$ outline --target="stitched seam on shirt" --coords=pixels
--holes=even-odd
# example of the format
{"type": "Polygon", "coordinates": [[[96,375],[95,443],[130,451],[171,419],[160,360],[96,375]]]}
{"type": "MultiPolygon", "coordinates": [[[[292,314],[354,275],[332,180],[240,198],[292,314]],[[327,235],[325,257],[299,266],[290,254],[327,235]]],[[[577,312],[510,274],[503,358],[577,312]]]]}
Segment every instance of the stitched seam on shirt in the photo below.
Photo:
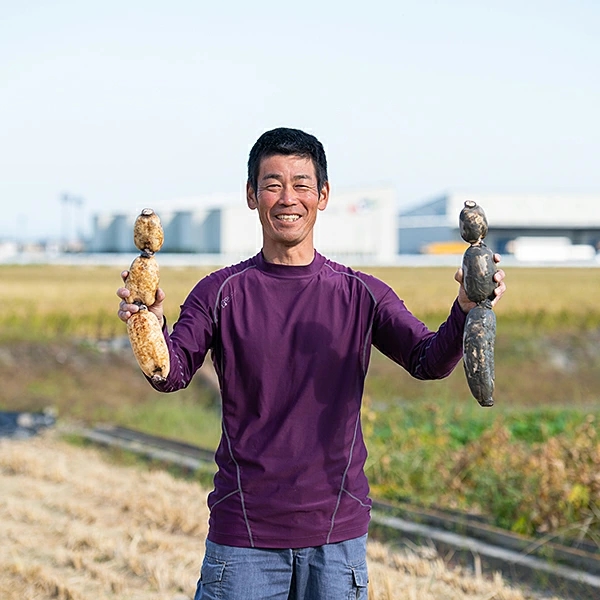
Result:
{"type": "MultiPolygon", "coordinates": [[[[239,465],[234,456],[232,449],[231,442],[224,420],[223,421],[223,430],[227,443],[229,454],[231,459],[235,465],[238,488],[235,492],[239,492],[243,517],[247,530],[251,547],[255,546],[251,529],[246,510],[244,496],[241,483],[241,471],[239,465]]],[[[213,310],[213,318],[216,326],[218,323],[218,308],[223,288],[229,281],[251,269],[255,269],[257,265],[250,265],[241,271],[233,274],[226,278],[219,288],[217,293],[213,310]]],[[[221,372],[224,372],[224,366],[222,363],[223,357],[221,356],[220,360],[221,372]]]]}
{"type": "MultiPolygon", "coordinates": [[[[366,334],[363,344],[361,354],[361,364],[363,375],[366,375],[367,370],[366,361],[366,357],[368,346],[367,341],[371,335],[375,312],[373,312],[366,334]]],[[[333,272],[337,274],[353,278],[357,280],[366,288],[374,303],[374,308],[377,308],[378,302],[375,295],[367,283],[362,280],[361,278],[354,274],[348,273],[334,269],[331,265],[326,263],[326,266],[333,272]]]]}
{"type": "Polygon", "coordinates": [[[223,289],[226,284],[232,279],[244,273],[248,270],[257,268],[255,264],[247,267],[241,271],[233,274],[226,278],[219,288],[213,309],[214,321],[216,323],[218,323],[218,306],[223,289]]]}
{"type": "Polygon", "coordinates": [[[358,427],[360,420],[360,410],[356,420],[353,439],[350,449],[348,461],[343,474],[339,492],[334,511],[331,518],[331,524],[326,543],[330,543],[330,539],[335,525],[335,519],[341,500],[342,495],[344,492],[344,487],[347,474],[352,462],[353,452],[357,437],[358,427]]]}
{"type": "Polygon", "coordinates": [[[240,492],[236,489],[231,492],[213,504],[212,507],[213,508],[225,500],[234,495],[240,492]]]}
{"type": "Polygon", "coordinates": [[[223,424],[223,431],[226,438],[229,452],[231,460],[234,462],[236,469],[236,474],[238,486],[238,491],[240,495],[240,500],[244,521],[246,525],[251,546],[251,547],[255,547],[245,505],[244,496],[241,483],[241,471],[239,465],[234,456],[231,445],[231,441],[224,422],[223,424]]]}
{"type": "Polygon", "coordinates": [[[174,352],[175,358],[176,358],[179,369],[181,380],[183,383],[185,380],[183,366],[179,356],[177,352],[174,352]]]}
{"type": "Polygon", "coordinates": [[[347,489],[343,488],[342,492],[343,491],[345,493],[360,504],[362,506],[366,508],[369,508],[369,505],[365,503],[357,497],[348,491],[347,489]]]}

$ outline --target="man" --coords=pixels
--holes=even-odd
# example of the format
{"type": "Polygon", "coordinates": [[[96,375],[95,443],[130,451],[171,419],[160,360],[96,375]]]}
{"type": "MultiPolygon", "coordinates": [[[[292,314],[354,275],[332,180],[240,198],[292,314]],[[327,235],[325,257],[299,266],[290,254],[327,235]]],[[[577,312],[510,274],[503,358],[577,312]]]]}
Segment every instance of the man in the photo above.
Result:
{"type": "MultiPolygon", "coordinates": [[[[306,600],[367,599],[366,538],[370,514],[369,487],[363,468],[367,456],[360,425],[360,407],[372,344],[418,379],[438,379],[450,374],[462,356],[462,331],[467,313],[472,307],[461,284],[448,318],[435,333],[414,317],[388,285],[373,277],[328,260],[314,250],[313,231],[318,212],[326,208],[330,192],[324,148],[315,137],[298,130],[281,128],[264,133],[252,148],[248,163],[247,204],[259,214],[263,235],[262,252],[244,262],[217,271],[202,279],[185,300],[177,323],[170,334],[163,316],[164,293],[159,289],[152,310],[162,323],[172,365],[166,383],[154,386],[161,391],[172,392],[187,385],[210,351],[220,384],[222,399],[222,438],[215,457],[218,469],[208,503],[211,511],[206,551],[195,599],[257,600],[263,598],[306,600]]],[[[128,291],[121,287],[119,317],[125,322],[138,307],[127,303],[128,291]]],[[[504,293],[503,271],[497,271],[496,301],[504,293]]],[[[460,269],[455,278],[461,283],[460,269]]]]}

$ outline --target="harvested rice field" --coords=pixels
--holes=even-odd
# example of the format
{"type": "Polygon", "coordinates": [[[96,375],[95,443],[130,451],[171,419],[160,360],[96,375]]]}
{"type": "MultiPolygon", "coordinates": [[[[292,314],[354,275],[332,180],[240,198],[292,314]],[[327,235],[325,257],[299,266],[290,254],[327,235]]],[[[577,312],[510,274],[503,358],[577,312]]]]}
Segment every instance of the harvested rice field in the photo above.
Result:
{"type": "MultiPolygon", "coordinates": [[[[205,499],[208,492],[195,483],[179,479],[162,470],[146,470],[142,467],[117,465],[109,461],[101,451],[72,445],[62,440],[54,430],[27,440],[0,440],[0,596],[4,600],[102,600],[116,598],[130,600],[192,600],[202,558],[208,515],[205,499]]],[[[463,570],[449,567],[429,549],[409,548],[401,552],[392,552],[383,544],[371,542],[368,551],[370,578],[369,600],[522,600],[540,597],[510,586],[497,574],[475,575],[463,570]]]]}

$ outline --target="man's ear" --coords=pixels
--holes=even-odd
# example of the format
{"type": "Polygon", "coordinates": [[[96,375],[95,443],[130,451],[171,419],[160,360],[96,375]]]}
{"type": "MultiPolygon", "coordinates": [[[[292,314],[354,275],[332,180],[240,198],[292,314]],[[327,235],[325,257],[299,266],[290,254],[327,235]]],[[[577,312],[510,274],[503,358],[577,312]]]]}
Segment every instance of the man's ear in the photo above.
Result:
{"type": "Polygon", "coordinates": [[[318,203],[318,210],[324,210],[328,203],[329,198],[330,188],[329,182],[325,182],[321,190],[318,203]]]}
{"type": "Polygon", "coordinates": [[[258,202],[255,191],[249,180],[246,186],[246,194],[247,204],[249,208],[253,210],[258,207],[258,202]]]}

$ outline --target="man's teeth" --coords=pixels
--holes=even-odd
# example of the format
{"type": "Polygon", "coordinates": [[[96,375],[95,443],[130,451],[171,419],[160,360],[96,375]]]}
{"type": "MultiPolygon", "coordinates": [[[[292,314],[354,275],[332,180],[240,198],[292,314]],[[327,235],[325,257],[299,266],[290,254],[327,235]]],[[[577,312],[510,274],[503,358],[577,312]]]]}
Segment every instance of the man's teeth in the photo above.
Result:
{"type": "Polygon", "coordinates": [[[291,222],[298,220],[301,217],[298,215],[277,215],[277,219],[279,220],[291,222]]]}

